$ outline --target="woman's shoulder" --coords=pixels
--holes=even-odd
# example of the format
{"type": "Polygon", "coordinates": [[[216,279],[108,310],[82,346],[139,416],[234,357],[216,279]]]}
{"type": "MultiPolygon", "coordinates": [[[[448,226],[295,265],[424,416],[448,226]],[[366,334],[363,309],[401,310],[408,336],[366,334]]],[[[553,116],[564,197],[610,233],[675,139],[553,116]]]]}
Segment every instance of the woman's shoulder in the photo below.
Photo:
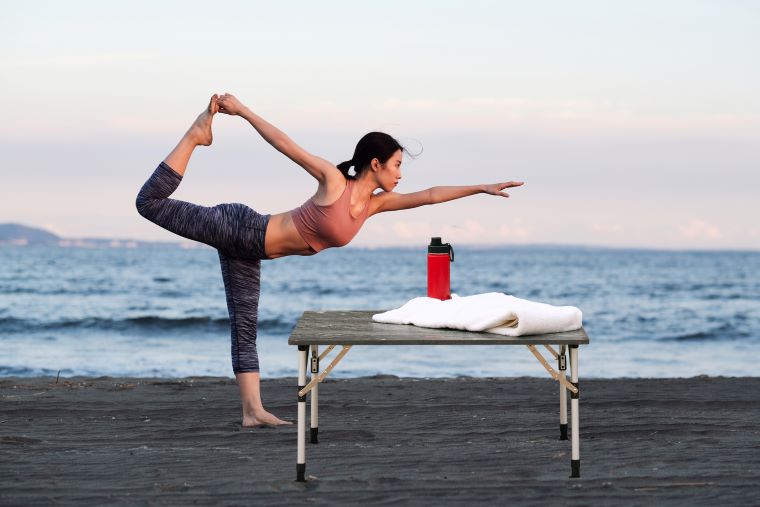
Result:
{"type": "Polygon", "coordinates": [[[385,202],[394,195],[398,195],[392,191],[379,191],[381,192],[373,193],[370,197],[369,206],[368,217],[373,215],[379,211],[383,204],[385,202]]]}
{"type": "Polygon", "coordinates": [[[314,203],[320,206],[328,206],[340,199],[349,187],[349,181],[340,173],[338,173],[338,177],[331,177],[320,183],[318,187],[317,191],[311,199],[314,203]]]}

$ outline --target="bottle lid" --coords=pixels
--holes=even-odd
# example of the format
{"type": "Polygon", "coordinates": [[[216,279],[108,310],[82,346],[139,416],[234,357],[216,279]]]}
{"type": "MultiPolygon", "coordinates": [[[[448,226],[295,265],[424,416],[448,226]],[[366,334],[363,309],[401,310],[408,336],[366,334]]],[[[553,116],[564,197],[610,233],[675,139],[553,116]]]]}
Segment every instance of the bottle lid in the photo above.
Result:
{"type": "Polygon", "coordinates": [[[428,249],[428,254],[448,254],[451,258],[453,250],[449,243],[442,243],[441,237],[432,237],[428,249]]]}

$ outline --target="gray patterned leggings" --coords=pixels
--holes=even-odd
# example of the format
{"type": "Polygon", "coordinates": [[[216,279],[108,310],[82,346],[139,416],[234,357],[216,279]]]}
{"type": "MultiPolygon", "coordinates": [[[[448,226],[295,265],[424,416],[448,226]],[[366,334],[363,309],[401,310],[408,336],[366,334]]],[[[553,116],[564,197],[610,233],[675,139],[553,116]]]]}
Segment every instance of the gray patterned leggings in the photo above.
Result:
{"type": "Polygon", "coordinates": [[[269,221],[269,215],[262,215],[245,205],[238,203],[207,207],[169,198],[183,178],[166,164],[162,162],[143,186],[136,199],[136,205],[140,215],[163,228],[186,238],[204,243],[217,249],[220,261],[230,321],[232,364],[235,373],[260,371],[256,345],[258,304],[260,291],[260,261],[267,258],[264,249],[265,232],[269,221]]]}

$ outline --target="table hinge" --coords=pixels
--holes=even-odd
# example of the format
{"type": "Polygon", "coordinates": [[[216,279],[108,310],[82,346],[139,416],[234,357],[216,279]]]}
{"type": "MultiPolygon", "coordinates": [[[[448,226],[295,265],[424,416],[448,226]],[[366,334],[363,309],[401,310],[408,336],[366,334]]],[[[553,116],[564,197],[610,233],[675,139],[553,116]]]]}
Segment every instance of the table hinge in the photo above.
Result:
{"type": "Polygon", "coordinates": [[[311,373],[315,374],[319,372],[319,358],[315,352],[312,353],[311,362],[311,373]]]}

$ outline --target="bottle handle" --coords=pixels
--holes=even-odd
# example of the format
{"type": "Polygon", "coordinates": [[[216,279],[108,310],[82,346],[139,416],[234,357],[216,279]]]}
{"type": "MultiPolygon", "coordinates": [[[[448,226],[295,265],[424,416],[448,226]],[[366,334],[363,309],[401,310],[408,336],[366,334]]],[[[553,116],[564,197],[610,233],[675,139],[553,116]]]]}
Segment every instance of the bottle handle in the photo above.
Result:
{"type": "Polygon", "coordinates": [[[449,252],[450,262],[454,262],[454,251],[453,247],[449,244],[449,252]]]}

